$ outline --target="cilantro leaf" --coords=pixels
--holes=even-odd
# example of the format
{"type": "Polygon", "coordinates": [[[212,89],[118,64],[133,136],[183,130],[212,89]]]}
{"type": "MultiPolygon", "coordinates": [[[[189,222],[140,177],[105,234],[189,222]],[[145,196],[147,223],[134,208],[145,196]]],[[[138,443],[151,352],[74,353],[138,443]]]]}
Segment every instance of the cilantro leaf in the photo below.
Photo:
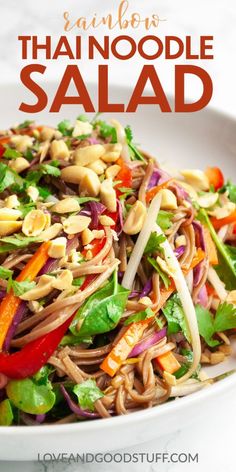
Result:
{"type": "Polygon", "coordinates": [[[219,193],[229,192],[228,193],[229,199],[234,203],[236,203],[236,185],[235,185],[229,180],[220,190],[219,188],[219,193]]]}
{"type": "Polygon", "coordinates": [[[39,170],[35,170],[37,171],[29,171],[25,179],[26,187],[27,187],[33,184],[35,185],[39,182],[43,175],[43,172],[39,170]]]}
{"type": "Polygon", "coordinates": [[[46,174],[51,175],[55,177],[59,177],[61,173],[60,168],[59,170],[55,164],[53,166],[53,160],[51,164],[42,164],[40,167],[43,173],[46,174]]]}
{"type": "Polygon", "coordinates": [[[73,128],[69,120],[65,119],[58,124],[57,128],[63,135],[64,136],[71,136],[73,131],[73,128]]]}
{"type": "Polygon", "coordinates": [[[8,293],[11,288],[16,296],[20,296],[24,294],[26,292],[34,288],[36,284],[34,281],[24,280],[26,281],[19,282],[10,278],[8,282],[7,291],[8,293]]]}
{"type": "Polygon", "coordinates": [[[215,331],[224,331],[230,329],[232,329],[236,327],[236,307],[235,305],[224,302],[224,303],[220,304],[216,312],[214,323],[214,327],[215,331]]]}
{"type": "Polygon", "coordinates": [[[170,228],[172,224],[171,221],[174,215],[174,214],[164,210],[160,210],[158,214],[157,221],[156,221],[157,223],[163,231],[164,231],[170,228]]]}
{"type": "Polygon", "coordinates": [[[236,252],[235,248],[231,248],[223,243],[218,236],[205,210],[201,209],[198,214],[198,218],[204,225],[208,227],[212,238],[216,246],[219,253],[219,260],[220,264],[215,267],[221,279],[226,285],[227,289],[231,290],[236,288],[236,252]]]}
{"type": "Polygon", "coordinates": [[[168,288],[171,282],[169,277],[161,268],[155,259],[149,256],[148,256],[147,260],[154,268],[159,274],[164,284],[165,288],[168,288]]]}
{"type": "Polygon", "coordinates": [[[75,119],[83,122],[88,122],[89,121],[86,115],[85,114],[81,114],[75,119]]]}
{"type": "Polygon", "coordinates": [[[106,138],[111,137],[111,141],[112,143],[116,143],[117,141],[117,136],[116,129],[112,126],[108,124],[104,121],[98,121],[95,123],[95,127],[97,124],[99,127],[99,133],[101,137],[106,138]]]}
{"type": "Polygon", "coordinates": [[[98,388],[95,381],[91,379],[87,380],[74,386],[73,391],[76,396],[77,396],[79,405],[82,409],[86,409],[92,411],[94,411],[94,404],[96,401],[104,396],[103,392],[98,388]]]}
{"type": "Polygon", "coordinates": [[[135,159],[140,160],[145,162],[145,160],[144,158],[133,142],[133,134],[130,126],[128,124],[125,128],[125,131],[127,143],[131,152],[131,154],[135,159]]]}
{"type": "Polygon", "coordinates": [[[154,317],[154,312],[149,308],[145,309],[147,310],[142,311],[130,316],[125,320],[124,325],[126,326],[132,323],[141,321],[151,317],[154,317]]]}
{"type": "Polygon", "coordinates": [[[2,163],[0,163],[0,193],[1,193],[7,188],[14,184],[18,179],[18,175],[13,172],[8,166],[2,163]]]}
{"type": "Polygon", "coordinates": [[[13,271],[4,267],[0,266],[0,278],[6,280],[10,277],[12,276],[13,272],[13,271]]]}
{"type": "Polygon", "coordinates": [[[188,325],[187,325],[185,317],[183,308],[180,300],[178,294],[174,294],[166,303],[164,307],[162,310],[167,320],[168,324],[168,334],[178,333],[176,332],[182,331],[187,340],[190,342],[190,335],[188,325]]]}
{"type": "Polygon", "coordinates": [[[213,339],[214,334],[220,331],[224,332],[226,330],[236,328],[236,307],[232,304],[231,304],[225,302],[220,304],[216,312],[215,317],[206,309],[199,305],[196,306],[196,312],[200,334],[204,338],[206,342],[209,346],[213,347],[219,344],[219,341],[213,339]]]}
{"type": "Polygon", "coordinates": [[[212,339],[214,334],[215,334],[214,324],[214,320],[212,314],[206,309],[200,305],[198,303],[195,308],[196,312],[199,330],[200,334],[204,339],[206,342],[210,347],[214,347],[218,345],[220,341],[212,339]]]}
{"type": "MultiPolygon", "coordinates": [[[[2,242],[11,245],[14,251],[17,248],[22,248],[27,247],[30,243],[39,241],[37,237],[29,237],[19,234],[14,235],[16,236],[8,236],[1,238],[0,237],[0,242],[2,242]]],[[[1,249],[1,245],[0,247],[1,249]]]]}
{"type": "Polygon", "coordinates": [[[31,201],[32,202],[26,203],[22,202],[17,208],[22,214],[23,219],[28,213],[36,208],[35,203],[31,201]]]}
{"type": "Polygon", "coordinates": [[[79,277],[74,279],[73,280],[72,285],[77,287],[81,287],[85,279],[85,277],[79,277]]]}
{"type": "Polygon", "coordinates": [[[35,122],[31,120],[25,120],[25,121],[18,125],[16,129],[22,129],[27,128],[32,124],[35,122]]]}
{"type": "Polygon", "coordinates": [[[163,243],[166,239],[167,238],[163,235],[161,234],[159,235],[158,236],[156,232],[152,232],[150,236],[146,246],[144,250],[144,254],[151,254],[156,251],[161,252],[163,253],[164,251],[162,247],[161,248],[161,243],[163,243]]]}
{"type": "Polygon", "coordinates": [[[18,151],[9,147],[7,147],[3,155],[3,157],[12,159],[17,158],[23,155],[18,151]]]}

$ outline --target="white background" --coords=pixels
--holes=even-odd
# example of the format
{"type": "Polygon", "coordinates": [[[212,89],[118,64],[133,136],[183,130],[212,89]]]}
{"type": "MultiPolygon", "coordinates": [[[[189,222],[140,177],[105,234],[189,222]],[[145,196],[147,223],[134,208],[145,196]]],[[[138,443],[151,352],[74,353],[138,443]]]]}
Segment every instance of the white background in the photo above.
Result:
{"type": "MultiPolygon", "coordinates": [[[[199,35],[214,35],[214,60],[192,62],[205,68],[213,78],[214,92],[211,105],[236,116],[236,96],[235,92],[236,76],[235,60],[236,56],[236,7],[235,0],[164,0],[130,0],[130,11],[139,11],[144,17],[152,13],[158,13],[162,20],[158,30],[151,32],[162,37],[169,34],[183,37],[191,34],[194,39],[194,46],[197,47],[199,35]]],[[[75,465],[53,464],[45,466],[34,463],[14,464],[5,462],[0,464],[1,472],[38,472],[46,470],[50,472],[72,472],[79,470],[86,472],[135,471],[155,472],[204,471],[211,468],[216,472],[235,470],[235,433],[236,401],[232,399],[227,405],[222,404],[220,397],[215,407],[215,414],[205,418],[204,424],[193,417],[194,424],[189,429],[182,429],[181,424],[177,425],[177,432],[171,435],[131,449],[127,452],[199,452],[199,464],[169,464],[109,465],[75,465]]],[[[63,11],[68,10],[74,19],[80,16],[91,16],[95,11],[100,15],[117,11],[118,1],[112,0],[37,0],[0,0],[0,16],[1,20],[0,37],[0,83],[17,82],[21,88],[19,77],[22,64],[17,36],[24,34],[60,36],[63,32],[63,11]]],[[[134,85],[144,61],[136,58],[127,63],[110,59],[110,81],[116,83],[134,85]]],[[[171,60],[167,63],[159,58],[156,66],[164,88],[167,93],[173,93],[173,74],[174,64],[171,60]]],[[[44,80],[60,80],[67,61],[61,60],[48,65],[44,80]]],[[[97,81],[97,61],[84,61],[79,63],[85,81],[97,81]]],[[[195,98],[199,92],[197,82],[193,79],[187,90],[189,97],[195,98]]],[[[145,34],[144,29],[128,31],[136,40],[145,34]]],[[[96,30],[97,38],[107,33],[105,29],[96,30]]],[[[70,39],[81,32],[75,31],[69,34],[70,39]]],[[[111,32],[112,37],[120,34],[118,30],[111,32]]],[[[178,63],[185,63],[182,59],[178,63]]]]}

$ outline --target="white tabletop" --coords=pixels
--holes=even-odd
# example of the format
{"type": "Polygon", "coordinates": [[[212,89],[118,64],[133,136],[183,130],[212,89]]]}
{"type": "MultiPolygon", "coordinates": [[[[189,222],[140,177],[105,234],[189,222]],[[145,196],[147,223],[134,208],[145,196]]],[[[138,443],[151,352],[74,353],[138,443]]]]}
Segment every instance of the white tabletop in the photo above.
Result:
{"type": "MultiPolygon", "coordinates": [[[[211,469],[217,472],[235,470],[235,434],[236,400],[232,394],[232,399],[226,405],[222,404],[220,397],[215,407],[215,414],[203,419],[194,417],[192,426],[184,429],[179,424],[175,433],[132,448],[124,452],[132,453],[137,452],[148,453],[143,463],[130,464],[73,464],[57,463],[51,464],[1,462],[0,466],[1,472],[73,472],[79,470],[84,472],[137,471],[154,472],[203,471],[211,469]],[[152,453],[158,452],[198,454],[198,463],[176,463],[168,462],[148,463],[152,453]]],[[[236,117],[236,96],[235,92],[236,74],[235,60],[236,46],[236,36],[235,32],[236,16],[235,0],[200,0],[196,1],[184,0],[149,0],[144,2],[140,0],[130,0],[130,10],[142,12],[143,17],[156,11],[164,21],[160,22],[159,30],[153,33],[161,36],[168,35],[184,36],[193,35],[195,39],[200,35],[213,35],[215,59],[197,63],[196,64],[206,68],[214,83],[214,94],[210,104],[236,117]]],[[[61,0],[42,0],[35,2],[28,0],[10,0],[6,1],[0,0],[1,27],[0,32],[0,83],[19,81],[19,73],[22,66],[17,39],[18,34],[38,34],[44,36],[50,34],[54,36],[63,34],[62,14],[65,9],[73,13],[74,18],[81,16],[88,16],[95,12],[101,15],[115,10],[119,1],[77,0],[67,0],[66,4],[61,0]]],[[[141,59],[131,60],[125,72],[125,64],[111,59],[109,65],[111,82],[132,85],[136,82],[142,65],[145,61],[141,59]]],[[[173,61],[166,63],[161,58],[156,64],[166,93],[173,93],[173,61]]],[[[81,61],[80,66],[82,72],[88,81],[96,80],[98,61],[89,62],[81,61]]],[[[47,67],[46,80],[60,78],[66,62],[55,62],[47,67]]],[[[193,97],[196,92],[194,80],[188,88],[188,95],[193,97]]],[[[135,30],[130,34],[137,39],[144,35],[145,31],[135,30]]],[[[121,33],[117,30],[111,33],[113,37],[121,33]]],[[[101,37],[102,31],[96,30],[97,37],[101,37]]]]}

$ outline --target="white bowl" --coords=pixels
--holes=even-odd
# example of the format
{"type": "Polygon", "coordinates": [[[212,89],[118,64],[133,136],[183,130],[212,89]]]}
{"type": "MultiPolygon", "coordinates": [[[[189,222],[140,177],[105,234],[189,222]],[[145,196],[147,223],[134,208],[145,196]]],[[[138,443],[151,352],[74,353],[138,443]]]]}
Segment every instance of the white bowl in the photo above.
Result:
{"type": "MultiPolygon", "coordinates": [[[[218,400],[230,402],[236,391],[236,373],[212,386],[190,396],[155,407],[125,416],[57,426],[22,427],[0,427],[0,460],[30,460],[37,459],[37,454],[68,452],[66,453],[101,452],[131,446],[166,434],[191,423],[194,418],[204,418],[210,410],[215,410],[217,415],[218,400]]],[[[211,109],[192,114],[162,113],[155,106],[143,106],[134,114],[121,114],[115,115],[125,124],[130,124],[133,130],[136,142],[162,162],[168,162],[175,168],[192,167],[204,168],[208,165],[221,167],[227,177],[234,178],[235,174],[234,166],[236,153],[236,122],[228,116],[211,109]]],[[[1,109],[0,128],[6,128],[17,122],[32,118],[17,111],[20,102],[31,95],[17,85],[0,86],[0,103],[1,109]]],[[[64,106],[59,114],[51,114],[44,112],[32,117],[40,123],[56,123],[65,117],[74,120],[77,115],[84,111],[74,106],[64,106]]],[[[112,86],[110,90],[110,99],[114,102],[127,103],[131,94],[131,89],[112,86]]],[[[236,368],[235,353],[228,361],[207,370],[211,376],[236,368]]],[[[52,98],[57,84],[48,84],[44,86],[52,98]]],[[[96,97],[96,86],[90,85],[91,96],[96,97]]],[[[110,115],[104,114],[104,120],[110,115]]]]}

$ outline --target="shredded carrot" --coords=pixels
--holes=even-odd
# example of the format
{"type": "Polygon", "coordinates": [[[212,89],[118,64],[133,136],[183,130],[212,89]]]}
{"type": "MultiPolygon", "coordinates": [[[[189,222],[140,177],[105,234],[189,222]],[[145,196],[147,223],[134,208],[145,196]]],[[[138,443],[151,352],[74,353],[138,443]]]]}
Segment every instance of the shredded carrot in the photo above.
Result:
{"type": "Polygon", "coordinates": [[[181,366],[177,360],[174,355],[171,351],[168,352],[163,354],[155,358],[155,360],[161,368],[162,370],[172,374],[178,370],[181,366]]]}
{"type": "Polygon", "coordinates": [[[236,223],[236,210],[229,215],[227,217],[218,219],[215,217],[210,218],[210,220],[213,226],[216,230],[220,229],[221,227],[229,224],[236,223]]]}
{"type": "MultiPolygon", "coordinates": [[[[9,328],[15,315],[18,308],[21,302],[20,298],[14,295],[12,289],[3,299],[0,305],[0,349],[2,349],[3,344],[9,328]]],[[[44,242],[38,249],[31,259],[27,263],[24,268],[15,280],[20,281],[18,282],[24,281],[27,279],[30,281],[34,280],[34,279],[46,262],[48,258],[48,249],[51,242],[44,242]]]]}
{"type": "Polygon", "coordinates": [[[149,320],[145,320],[145,323],[141,322],[133,323],[128,327],[124,334],[103,361],[100,367],[102,370],[112,377],[113,377],[124,362],[125,361],[135,345],[138,343],[141,338],[146,327],[148,326],[149,320]]]}
{"type": "Polygon", "coordinates": [[[205,257],[205,252],[200,248],[198,248],[197,251],[192,260],[190,266],[187,270],[183,270],[183,272],[187,273],[199,264],[205,257]]]}
{"type": "Polygon", "coordinates": [[[203,228],[205,239],[209,261],[211,265],[217,265],[218,263],[218,257],[216,247],[213,241],[210,233],[207,227],[203,227],[203,228]]]}
{"type": "MultiPolygon", "coordinates": [[[[101,365],[100,368],[105,372],[112,377],[116,374],[117,371],[125,361],[135,345],[139,342],[142,336],[145,329],[148,325],[153,319],[153,317],[149,317],[148,319],[140,321],[136,323],[132,323],[118,342],[104,360],[101,365]]],[[[172,279],[170,286],[166,288],[161,289],[160,300],[156,312],[160,310],[173,292],[175,291],[175,285],[172,279]]],[[[204,251],[199,248],[191,263],[190,268],[184,272],[187,272],[196,266],[200,262],[204,259],[205,255],[204,251]]],[[[180,367],[175,358],[175,365],[173,359],[171,364],[180,367]]],[[[174,357],[172,353],[166,353],[168,354],[174,357]]],[[[164,370],[171,373],[170,371],[165,368],[164,370]]]]}
{"type": "Polygon", "coordinates": [[[168,187],[171,181],[173,181],[173,179],[169,179],[168,181],[164,182],[163,183],[152,188],[148,191],[147,190],[146,197],[146,202],[149,203],[155,196],[160,190],[168,187]]]}

